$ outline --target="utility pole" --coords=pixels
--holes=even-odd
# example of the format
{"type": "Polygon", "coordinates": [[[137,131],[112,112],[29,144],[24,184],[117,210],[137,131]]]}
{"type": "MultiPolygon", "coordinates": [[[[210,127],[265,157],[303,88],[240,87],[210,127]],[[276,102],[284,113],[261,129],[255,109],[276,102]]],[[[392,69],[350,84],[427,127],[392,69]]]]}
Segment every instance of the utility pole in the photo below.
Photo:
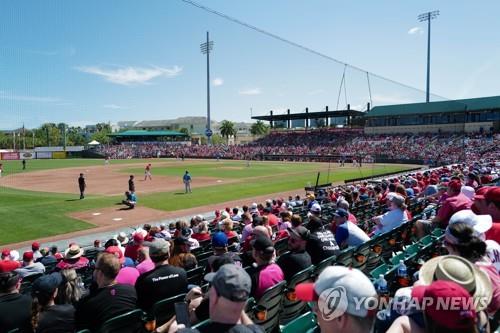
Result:
{"type": "Polygon", "coordinates": [[[207,30],[206,37],[206,42],[201,44],[200,47],[202,54],[206,54],[207,64],[207,122],[206,127],[205,134],[207,138],[208,145],[211,145],[211,137],[213,133],[211,129],[210,108],[210,65],[209,56],[210,52],[213,48],[213,41],[209,41],[209,33],[207,30]]]}
{"type": "Polygon", "coordinates": [[[422,22],[427,21],[428,23],[428,30],[427,51],[427,73],[426,94],[426,102],[428,103],[430,100],[430,47],[431,25],[431,20],[436,18],[439,14],[439,10],[435,10],[437,11],[433,11],[421,14],[418,17],[419,22],[422,22]]]}

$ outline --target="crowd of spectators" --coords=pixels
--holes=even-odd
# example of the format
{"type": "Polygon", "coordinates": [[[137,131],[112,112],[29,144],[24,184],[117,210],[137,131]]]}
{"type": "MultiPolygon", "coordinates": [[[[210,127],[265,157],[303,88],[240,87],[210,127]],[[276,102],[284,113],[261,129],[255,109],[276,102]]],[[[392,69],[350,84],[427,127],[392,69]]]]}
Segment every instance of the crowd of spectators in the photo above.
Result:
{"type": "Polygon", "coordinates": [[[361,159],[366,162],[370,162],[376,157],[391,159],[424,161],[430,164],[450,164],[456,162],[458,157],[462,160],[484,160],[491,161],[498,160],[500,153],[496,147],[500,139],[500,135],[473,134],[463,135],[444,134],[396,135],[365,135],[359,132],[351,132],[347,131],[339,132],[323,130],[313,130],[308,132],[273,132],[263,138],[246,145],[176,145],[169,143],[127,143],[119,145],[105,145],[98,148],[99,153],[114,159],[157,157],[188,157],[211,158],[244,159],[261,159],[266,155],[283,155],[283,159],[304,159],[314,160],[322,156],[333,156],[339,160],[361,159]]]}
{"type": "MultiPolygon", "coordinates": [[[[103,243],[96,241],[93,248],[84,249],[74,242],[61,252],[55,247],[46,248],[34,241],[31,250],[23,254],[3,248],[0,263],[0,333],[17,328],[22,332],[72,332],[85,329],[95,332],[109,319],[135,309],[151,313],[156,302],[185,293],[191,322],[195,323],[210,319],[210,323],[199,328],[201,332],[262,331],[244,312],[246,301],[251,297],[259,301],[267,289],[290,279],[297,273],[339,253],[350,246],[358,246],[403,225],[413,218],[409,204],[423,199],[436,214],[421,217],[418,237],[423,237],[437,228],[444,230],[444,245],[448,254],[431,259],[423,264],[414,280],[416,286],[400,291],[419,301],[425,298],[458,297],[463,300],[456,309],[444,310],[432,304],[418,311],[400,311],[384,317],[384,309],[376,316],[366,303],[359,305],[360,297],[376,297],[380,289],[360,270],[331,265],[323,270],[314,283],[299,284],[295,289],[297,299],[314,303],[317,321],[322,332],[370,332],[374,326],[384,328],[389,332],[434,332],[447,330],[451,332],[488,332],[498,324],[496,315],[500,306],[500,208],[499,163],[475,163],[459,164],[368,182],[329,188],[313,193],[269,200],[240,207],[225,207],[214,212],[215,217],[193,216],[191,220],[155,226],[147,224],[129,234],[122,232],[103,243]],[[319,297],[325,290],[342,286],[347,300],[345,311],[332,318],[325,315],[334,313],[338,304],[319,297]],[[200,267],[210,285],[208,290],[202,288],[205,282],[201,279],[194,286],[189,282],[190,272],[200,267]],[[356,215],[359,207],[380,207],[382,213],[372,216],[356,215]],[[289,252],[280,251],[277,244],[287,244],[289,252]],[[326,206],[334,210],[331,216],[323,213],[326,206]],[[469,301],[480,298],[480,303],[469,301]]],[[[174,332],[184,327],[173,319],[156,324],[155,332],[174,332]]]]}

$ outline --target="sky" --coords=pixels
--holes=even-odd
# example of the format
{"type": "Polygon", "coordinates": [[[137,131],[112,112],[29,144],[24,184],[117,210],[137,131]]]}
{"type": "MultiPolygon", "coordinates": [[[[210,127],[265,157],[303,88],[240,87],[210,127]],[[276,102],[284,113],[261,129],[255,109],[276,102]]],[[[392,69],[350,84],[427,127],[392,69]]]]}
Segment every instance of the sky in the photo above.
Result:
{"type": "Polygon", "coordinates": [[[43,1],[1,1],[0,6],[0,129],[38,126],[45,122],[63,122],[79,126],[101,122],[166,119],[189,116],[206,116],[206,57],[199,51],[208,30],[214,45],[210,58],[211,117],[216,120],[251,121],[251,115],[291,112],[313,111],[343,109],[349,104],[354,109],[365,110],[367,102],[377,105],[425,101],[427,25],[418,21],[416,16],[427,11],[440,10],[440,16],[432,21],[431,58],[431,100],[467,98],[498,95],[500,91],[500,19],[500,1],[482,1],[480,6],[471,1],[392,1],[276,0],[272,1],[196,0],[200,4],[363,70],[359,71],[303,50],[178,0],[129,1],[125,0],[90,0],[80,1],[47,0],[43,1]],[[381,79],[377,75],[420,89],[416,90],[381,79]]]}

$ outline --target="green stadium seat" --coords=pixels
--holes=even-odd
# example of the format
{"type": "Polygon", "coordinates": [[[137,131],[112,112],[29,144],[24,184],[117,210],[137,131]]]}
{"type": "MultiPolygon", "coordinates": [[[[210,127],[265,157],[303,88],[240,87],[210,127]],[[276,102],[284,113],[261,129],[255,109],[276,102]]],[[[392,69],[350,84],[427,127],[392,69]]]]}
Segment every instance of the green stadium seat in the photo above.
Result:
{"type": "Polygon", "coordinates": [[[405,260],[406,254],[403,252],[394,256],[390,259],[390,263],[393,265],[398,265],[400,261],[401,260],[405,260]]]}
{"type": "Polygon", "coordinates": [[[350,267],[352,263],[352,256],[355,248],[353,247],[349,247],[349,248],[342,250],[336,257],[335,261],[335,265],[350,267]]]}
{"type": "Polygon", "coordinates": [[[254,305],[252,309],[252,319],[256,325],[259,325],[268,333],[272,332],[278,328],[279,316],[282,310],[282,296],[286,287],[286,281],[283,281],[266,290],[262,296],[254,305]]]}
{"type": "Polygon", "coordinates": [[[432,231],[431,235],[437,237],[441,237],[445,232],[445,230],[443,229],[437,228],[432,231]]]}
{"type": "Polygon", "coordinates": [[[281,328],[281,333],[301,333],[309,331],[311,329],[315,328],[317,324],[315,316],[312,311],[304,314],[290,322],[281,328]]]}
{"type": "Polygon", "coordinates": [[[205,270],[205,266],[201,266],[192,269],[186,272],[187,274],[188,283],[190,284],[199,285],[202,283],[202,278],[203,280],[205,270]]]}
{"type": "Polygon", "coordinates": [[[141,332],[143,325],[143,318],[144,314],[142,310],[138,309],[131,311],[115,317],[108,320],[103,324],[99,330],[99,333],[136,333],[141,332]]]}
{"type": "Polygon", "coordinates": [[[379,275],[381,274],[385,275],[389,270],[389,268],[387,264],[383,264],[371,271],[369,275],[374,279],[378,279],[379,275]]]}
{"type": "Polygon", "coordinates": [[[432,244],[433,240],[433,239],[432,235],[428,235],[420,239],[419,244],[424,247],[429,245],[432,244]]]}
{"type": "Polygon", "coordinates": [[[152,313],[148,316],[151,320],[151,315],[156,321],[156,326],[162,325],[170,319],[175,315],[175,310],[174,305],[176,302],[180,302],[184,301],[186,294],[180,294],[175,296],[161,300],[157,302],[153,305],[152,313]]]}
{"type": "Polygon", "coordinates": [[[321,261],[315,265],[314,271],[313,275],[317,277],[325,268],[334,264],[336,259],[336,255],[329,257],[321,261]]]}
{"type": "Polygon", "coordinates": [[[294,318],[304,310],[307,304],[301,301],[296,298],[295,289],[295,285],[311,280],[314,270],[314,266],[311,266],[297,273],[288,281],[286,291],[284,295],[283,304],[283,310],[280,316],[280,325],[288,322],[294,318]]]}

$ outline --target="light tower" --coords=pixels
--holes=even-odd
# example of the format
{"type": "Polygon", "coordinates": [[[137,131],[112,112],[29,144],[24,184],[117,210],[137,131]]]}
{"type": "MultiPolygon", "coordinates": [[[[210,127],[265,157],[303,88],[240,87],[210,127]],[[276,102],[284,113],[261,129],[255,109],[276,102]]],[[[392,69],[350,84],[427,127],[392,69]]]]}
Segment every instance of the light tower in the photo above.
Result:
{"type": "Polygon", "coordinates": [[[206,54],[207,62],[207,121],[205,133],[207,137],[207,141],[210,146],[211,143],[211,137],[213,133],[211,129],[210,110],[210,67],[209,56],[210,52],[213,48],[213,41],[209,41],[209,33],[207,30],[206,37],[206,42],[200,45],[201,53],[206,54]]]}
{"type": "Polygon", "coordinates": [[[419,22],[423,22],[426,21],[428,22],[428,33],[427,54],[427,75],[426,96],[426,102],[429,102],[430,88],[430,47],[431,25],[431,20],[436,18],[439,14],[439,10],[435,10],[437,11],[433,11],[421,14],[418,17],[419,22]]]}

